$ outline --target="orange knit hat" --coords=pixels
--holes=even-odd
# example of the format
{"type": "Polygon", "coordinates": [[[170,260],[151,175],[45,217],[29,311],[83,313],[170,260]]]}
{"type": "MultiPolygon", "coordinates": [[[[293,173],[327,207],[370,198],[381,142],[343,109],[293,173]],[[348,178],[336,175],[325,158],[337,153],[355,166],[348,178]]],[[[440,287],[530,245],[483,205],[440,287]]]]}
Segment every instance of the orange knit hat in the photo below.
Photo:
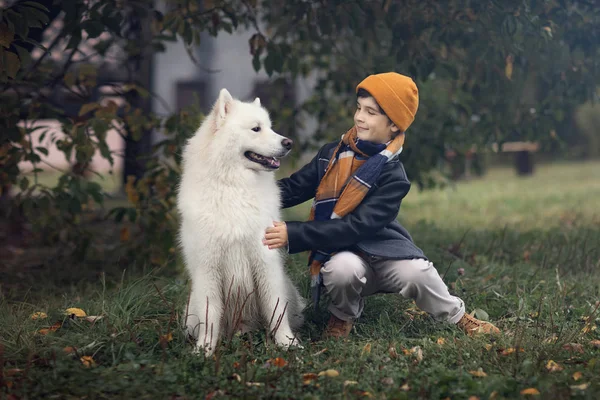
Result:
{"type": "Polygon", "coordinates": [[[393,72],[370,75],[365,79],[356,87],[356,91],[362,88],[370,93],[393,123],[398,127],[401,132],[405,132],[414,120],[418,108],[419,100],[419,96],[417,87],[414,81],[409,77],[393,72]]]}

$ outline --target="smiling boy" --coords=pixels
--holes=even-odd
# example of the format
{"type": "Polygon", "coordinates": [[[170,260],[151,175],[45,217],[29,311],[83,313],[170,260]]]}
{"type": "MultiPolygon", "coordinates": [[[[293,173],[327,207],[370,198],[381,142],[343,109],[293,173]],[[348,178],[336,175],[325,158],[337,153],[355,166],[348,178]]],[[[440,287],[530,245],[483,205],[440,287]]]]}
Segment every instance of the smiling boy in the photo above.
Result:
{"type": "Polygon", "coordinates": [[[331,299],[329,309],[331,316],[323,338],[336,338],[348,336],[355,321],[363,311],[365,297],[378,293],[397,293],[414,300],[417,306],[438,320],[455,324],[469,335],[477,333],[500,333],[492,323],[478,320],[466,313],[464,303],[460,298],[452,296],[433,265],[416,245],[407,230],[396,221],[402,199],[409,193],[410,185],[403,166],[398,157],[403,148],[405,133],[415,118],[419,102],[418,89],[412,79],[396,72],[370,75],[357,86],[357,103],[353,126],[340,140],[323,146],[309,163],[288,178],[279,180],[283,208],[292,207],[314,197],[309,220],[304,222],[293,221],[275,222],[273,227],[267,229],[263,243],[271,249],[287,247],[290,254],[310,250],[309,262],[314,305],[318,304],[321,285],[325,288],[331,299]]]}

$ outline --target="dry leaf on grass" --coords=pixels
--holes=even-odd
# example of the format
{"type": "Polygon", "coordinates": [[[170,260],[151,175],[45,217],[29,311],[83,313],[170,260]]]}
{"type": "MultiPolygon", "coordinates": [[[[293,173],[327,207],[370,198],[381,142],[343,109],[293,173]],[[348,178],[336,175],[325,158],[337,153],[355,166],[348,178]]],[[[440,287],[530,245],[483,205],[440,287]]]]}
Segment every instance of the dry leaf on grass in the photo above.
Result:
{"type": "Polygon", "coordinates": [[[173,336],[171,332],[168,333],[164,335],[160,335],[160,337],[159,339],[161,343],[168,343],[172,341],[173,340],[173,336]]]}
{"type": "Polygon", "coordinates": [[[318,377],[323,376],[330,378],[337,377],[339,376],[339,372],[337,370],[331,369],[327,369],[329,370],[325,370],[318,373],[318,377]]]}
{"type": "Polygon", "coordinates": [[[288,364],[286,360],[280,357],[278,357],[274,359],[269,359],[267,362],[271,365],[278,367],[284,367],[288,364]]]}
{"type": "Polygon", "coordinates": [[[400,388],[403,391],[410,391],[410,385],[409,387],[408,383],[403,384],[400,388]]]}
{"type": "Polygon", "coordinates": [[[88,321],[86,322],[94,323],[104,318],[102,317],[104,316],[87,316],[83,318],[85,319],[84,320],[88,321]]]}
{"type": "Polygon", "coordinates": [[[31,320],[45,319],[48,317],[46,313],[42,312],[34,312],[30,317],[31,320]]]}
{"type": "Polygon", "coordinates": [[[96,365],[95,361],[92,356],[82,356],[80,359],[81,363],[86,367],[88,368],[92,367],[96,365]]]}
{"type": "Polygon", "coordinates": [[[600,348],[600,340],[592,340],[590,341],[590,345],[591,345],[596,348],[600,348]]]}
{"type": "Polygon", "coordinates": [[[389,355],[392,359],[396,359],[398,358],[398,354],[395,348],[396,347],[390,347],[388,350],[389,355]]]}
{"type": "Polygon", "coordinates": [[[578,353],[583,354],[584,352],[583,346],[581,344],[573,343],[570,343],[563,345],[563,349],[568,350],[566,351],[574,352],[578,353]]]}
{"type": "Polygon", "coordinates": [[[441,337],[439,337],[436,342],[437,342],[438,345],[444,345],[446,342],[445,338],[441,337]]]}
{"type": "Polygon", "coordinates": [[[547,364],[546,365],[546,369],[550,372],[558,372],[563,370],[563,367],[559,365],[559,364],[552,360],[548,360],[547,364]]]}
{"type": "Polygon", "coordinates": [[[355,385],[359,383],[356,381],[347,380],[345,381],[344,381],[343,385],[344,387],[352,385],[355,385]]]}
{"type": "Polygon", "coordinates": [[[523,389],[520,393],[523,395],[538,395],[541,393],[535,388],[526,388],[528,389],[523,389]]]}
{"type": "Polygon", "coordinates": [[[74,315],[76,317],[86,317],[87,315],[85,311],[79,308],[69,308],[65,310],[65,313],[70,316],[74,315]]]}
{"type": "Polygon", "coordinates": [[[38,329],[38,334],[42,335],[46,335],[50,333],[50,332],[54,332],[58,330],[62,325],[62,323],[61,322],[57,322],[48,328],[43,328],[39,330],[38,329]]]}
{"type": "Polygon", "coordinates": [[[306,373],[302,375],[303,379],[303,384],[306,385],[310,384],[313,381],[318,379],[318,375],[314,373],[306,373]]]}
{"type": "Polygon", "coordinates": [[[583,391],[587,389],[590,385],[590,383],[585,383],[578,385],[574,385],[570,386],[571,389],[583,391]]]}
{"type": "Polygon", "coordinates": [[[371,353],[371,343],[367,343],[363,348],[361,352],[361,356],[367,355],[371,353]]]}
{"type": "Polygon", "coordinates": [[[474,371],[469,371],[469,375],[470,374],[476,377],[487,377],[487,373],[486,373],[481,369],[483,368],[478,368],[478,370],[474,371]]]}
{"type": "Polygon", "coordinates": [[[419,347],[421,346],[416,346],[412,348],[411,347],[410,353],[414,355],[417,361],[419,362],[423,360],[423,353],[421,348],[419,347]]]}
{"type": "Polygon", "coordinates": [[[78,351],[77,350],[76,348],[71,346],[66,346],[68,347],[63,348],[63,352],[68,355],[73,354],[74,354],[78,351]]]}
{"type": "Polygon", "coordinates": [[[390,386],[394,384],[394,382],[393,378],[389,377],[385,377],[381,379],[381,382],[383,385],[390,386]]]}
{"type": "Polygon", "coordinates": [[[583,374],[581,372],[577,371],[578,372],[573,373],[572,378],[576,381],[580,380],[581,379],[583,374]]]}

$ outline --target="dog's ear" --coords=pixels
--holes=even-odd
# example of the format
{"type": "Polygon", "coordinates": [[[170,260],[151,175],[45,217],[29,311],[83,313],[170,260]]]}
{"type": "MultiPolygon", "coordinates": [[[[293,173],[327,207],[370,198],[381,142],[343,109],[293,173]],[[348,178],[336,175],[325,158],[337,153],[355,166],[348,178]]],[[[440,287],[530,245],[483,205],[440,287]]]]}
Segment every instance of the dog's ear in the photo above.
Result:
{"type": "Polygon", "coordinates": [[[258,106],[261,106],[260,98],[258,97],[256,97],[254,101],[254,104],[258,106]]]}
{"type": "Polygon", "coordinates": [[[220,122],[225,119],[227,115],[231,110],[233,103],[233,99],[231,95],[227,89],[223,88],[220,92],[217,102],[215,106],[217,118],[220,122]]]}

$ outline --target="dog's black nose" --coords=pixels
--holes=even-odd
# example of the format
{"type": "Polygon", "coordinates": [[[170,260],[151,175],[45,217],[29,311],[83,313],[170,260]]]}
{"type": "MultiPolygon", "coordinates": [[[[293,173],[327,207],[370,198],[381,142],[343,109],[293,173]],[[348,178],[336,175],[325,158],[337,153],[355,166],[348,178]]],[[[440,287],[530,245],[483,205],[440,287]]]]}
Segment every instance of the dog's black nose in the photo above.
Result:
{"type": "Polygon", "coordinates": [[[293,145],[293,141],[291,139],[287,138],[286,138],[284,139],[283,139],[281,143],[282,143],[283,147],[284,147],[288,150],[290,150],[291,149],[293,145]]]}

